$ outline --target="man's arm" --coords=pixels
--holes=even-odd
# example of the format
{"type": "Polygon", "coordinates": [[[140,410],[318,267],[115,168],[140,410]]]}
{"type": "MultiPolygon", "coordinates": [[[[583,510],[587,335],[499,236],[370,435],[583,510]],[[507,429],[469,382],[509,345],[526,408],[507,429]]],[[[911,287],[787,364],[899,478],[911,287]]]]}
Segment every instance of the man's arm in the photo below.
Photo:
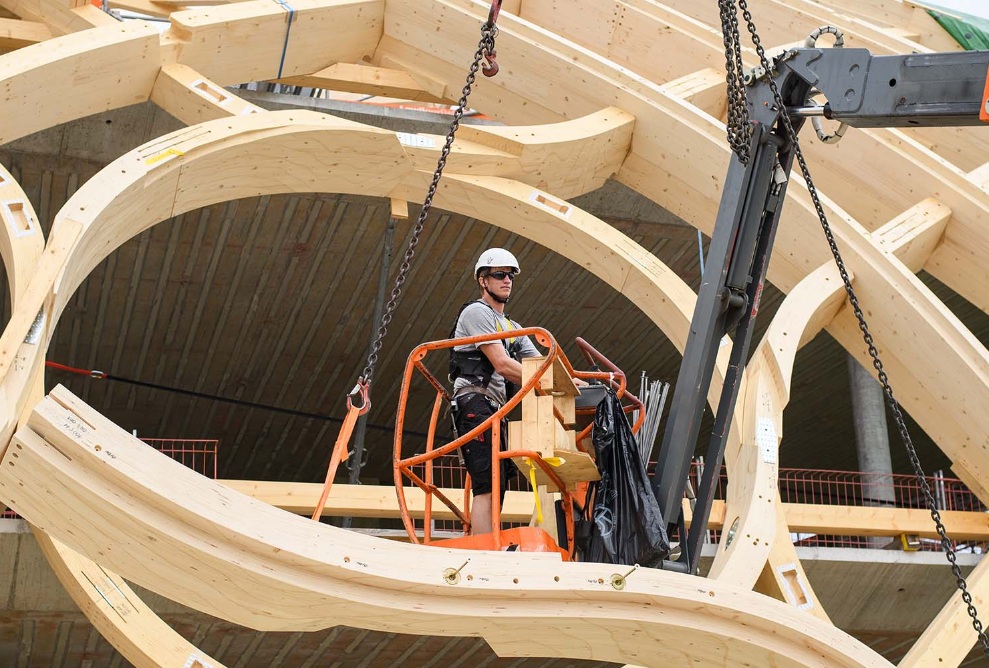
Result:
{"type": "Polygon", "coordinates": [[[508,381],[520,386],[522,382],[521,374],[522,370],[521,363],[511,358],[501,341],[495,341],[490,343],[479,345],[479,349],[488,359],[494,367],[495,371],[508,381]]]}

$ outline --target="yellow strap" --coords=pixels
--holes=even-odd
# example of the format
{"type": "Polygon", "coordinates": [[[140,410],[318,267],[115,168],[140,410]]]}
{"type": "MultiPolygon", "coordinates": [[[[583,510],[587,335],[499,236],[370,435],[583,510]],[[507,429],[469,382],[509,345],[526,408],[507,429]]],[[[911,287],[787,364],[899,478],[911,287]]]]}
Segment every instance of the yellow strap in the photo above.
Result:
{"type": "Polygon", "coordinates": [[[540,499],[537,487],[536,478],[536,466],[530,458],[525,458],[524,461],[529,465],[529,478],[531,487],[533,492],[537,523],[541,525],[543,521],[540,499]]]}
{"type": "MultiPolygon", "coordinates": [[[[530,483],[534,496],[534,501],[537,523],[541,525],[543,521],[540,498],[537,487],[536,474],[536,464],[530,458],[526,457],[524,461],[529,467],[528,475],[530,483]]],[[[553,467],[558,467],[565,463],[565,459],[558,457],[544,458],[544,461],[553,467]]]]}

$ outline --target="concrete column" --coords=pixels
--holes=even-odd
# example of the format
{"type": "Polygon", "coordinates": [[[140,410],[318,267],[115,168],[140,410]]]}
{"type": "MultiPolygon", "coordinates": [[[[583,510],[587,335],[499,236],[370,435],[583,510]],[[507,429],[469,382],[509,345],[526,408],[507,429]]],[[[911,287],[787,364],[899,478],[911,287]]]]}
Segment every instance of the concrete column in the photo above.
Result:
{"type": "MultiPolygon", "coordinates": [[[[895,506],[895,499],[885,406],[885,397],[880,383],[849,354],[847,364],[852,404],[859,470],[862,474],[864,506],[895,506]]],[[[869,547],[884,548],[892,541],[888,538],[869,538],[869,547]]]]}

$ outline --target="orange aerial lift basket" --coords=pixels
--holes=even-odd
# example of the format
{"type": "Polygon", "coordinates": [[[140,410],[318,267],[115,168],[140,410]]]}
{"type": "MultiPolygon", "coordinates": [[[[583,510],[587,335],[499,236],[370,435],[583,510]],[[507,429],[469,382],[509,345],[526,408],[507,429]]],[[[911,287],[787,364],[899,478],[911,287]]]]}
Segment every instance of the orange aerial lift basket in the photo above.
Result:
{"type": "Polygon", "coordinates": [[[410,353],[403,375],[396,420],[393,468],[398,501],[403,523],[412,543],[471,549],[492,550],[514,549],[525,552],[555,552],[567,561],[574,558],[574,504],[583,502],[588,482],[598,478],[588,445],[594,407],[576,410],[573,396],[578,393],[571,379],[610,384],[627,403],[626,411],[640,411],[633,430],[637,432],[646,415],[642,403],[626,389],[625,374],[580,338],[576,341],[590,364],[607,370],[575,371],[551,334],[543,328],[536,327],[421,344],[410,353]],[[544,357],[523,360],[523,382],[519,392],[485,421],[470,431],[453,438],[439,437],[441,419],[452,398],[446,386],[426,366],[427,355],[467,344],[485,343],[518,336],[530,336],[547,351],[544,357]],[[434,463],[490,429],[493,491],[501,488],[501,460],[515,459],[534,487],[537,515],[542,515],[535,487],[543,485],[559,494],[564,521],[559,541],[555,537],[555,507],[544,510],[551,520],[534,526],[502,528],[500,495],[492,494],[492,533],[470,535],[470,480],[464,485],[462,506],[457,504],[434,483],[434,463]],[[421,376],[434,392],[424,453],[403,457],[403,435],[413,382],[421,376]],[[434,541],[432,524],[434,500],[441,502],[463,525],[464,536],[434,541]],[[423,492],[421,534],[410,512],[406,481],[423,492]],[[502,450],[502,420],[521,405],[523,414],[522,423],[511,423],[507,450],[502,450]],[[533,438],[535,426],[526,433],[526,426],[539,421],[541,438],[533,438]],[[542,407],[541,420],[535,420],[530,412],[542,407]],[[561,443],[565,451],[554,450],[561,443]]]}

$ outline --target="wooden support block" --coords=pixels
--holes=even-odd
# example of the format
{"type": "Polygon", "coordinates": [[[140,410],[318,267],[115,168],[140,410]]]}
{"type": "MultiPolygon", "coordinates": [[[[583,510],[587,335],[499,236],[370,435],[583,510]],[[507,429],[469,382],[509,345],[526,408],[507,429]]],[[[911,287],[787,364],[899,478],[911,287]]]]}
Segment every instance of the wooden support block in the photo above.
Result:
{"type": "Polygon", "coordinates": [[[510,421],[508,425],[508,442],[507,449],[512,450],[517,450],[522,449],[522,421],[510,421]]]}
{"type": "Polygon", "coordinates": [[[408,203],[406,200],[394,198],[390,198],[390,215],[393,219],[400,220],[407,220],[409,217],[408,203]]]}
{"type": "Polygon", "coordinates": [[[563,423],[568,426],[575,425],[575,397],[567,394],[557,395],[553,394],[553,402],[554,406],[563,417],[563,423]]]}
{"type": "MultiPolygon", "coordinates": [[[[549,370],[543,374],[540,378],[538,387],[545,392],[565,396],[576,396],[580,394],[567,370],[559,358],[555,358],[549,370]]],[[[545,357],[531,357],[522,360],[523,369],[522,373],[523,383],[532,376],[541,364],[545,361],[545,357]]]]}
{"type": "Polygon", "coordinates": [[[556,451],[573,452],[578,452],[576,445],[576,432],[571,429],[566,429],[556,421],[557,430],[556,431],[556,451]]]}
{"type": "Polygon", "coordinates": [[[559,546],[559,534],[557,524],[556,508],[555,503],[560,494],[550,493],[547,485],[538,485],[535,493],[538,497],[539,503],[538,511],[534,506],[530,526],[540,527],[549,534],[559,546]]]}
{"type": "Polygon", "coordinates": [[[210,120],[255,113],[263,113],[264,110],[248,102],[206,78],[187,66],[177,63],[168,63],[162,67],[151,93],[151,101],[180,120],[190,125],[210,120]]]}
{"type": "MultiPolygon", "coordinates": [[[[573,490],[578,482],[596,481],[600,479],[600,474],[594,461],[585,453],[577,451],[563,450],[555,450],[547,459],[551,457],[559,461],[559,466],[553,466],[554,472],[568,489],[573,490]]],[[[536,481],[537,485],[545,485],[552,490],[556,490],[557,486],[553,481],[537,464],[535,470],[536,481]]],[[[525,477],[531,481],[529,464],[517,457],[516,462],[525,477]]]]}
{"type": "Polygon", "coordinates": [[[661,88],[664,92],[682,99],[701,109],[715,118],[721,119],[725,117],[727,109],[727,99],[724,82],[724,72],[716,68],[710,67],[683,76],[666,83],[661,88]]]}
{"type": "Polygon", "coordinates": [[[513,449],[521,449],[534,451],[544,458],[552,456],[556,442],[556,427],[559,423],[555,419],[553,411],[553,398],[549,396],[539,396],[531,393],[522,399],[522,415],[520,439],[518,447],[512,445],[513,449]]]}

